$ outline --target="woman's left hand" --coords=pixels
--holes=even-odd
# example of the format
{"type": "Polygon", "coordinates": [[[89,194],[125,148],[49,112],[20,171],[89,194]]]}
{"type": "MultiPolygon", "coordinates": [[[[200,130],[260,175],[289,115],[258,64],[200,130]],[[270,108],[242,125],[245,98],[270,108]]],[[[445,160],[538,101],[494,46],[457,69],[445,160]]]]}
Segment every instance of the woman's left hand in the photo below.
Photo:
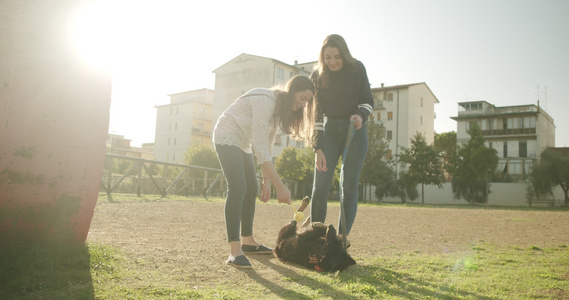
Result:
{"type": "Polygon", "coordinates": [[[354,121],[354,123],[356,130],[362,129],[361,128],[363,124],[363,121],[360,115],[355,114],[350,117],[350,121],[354,121]]]}

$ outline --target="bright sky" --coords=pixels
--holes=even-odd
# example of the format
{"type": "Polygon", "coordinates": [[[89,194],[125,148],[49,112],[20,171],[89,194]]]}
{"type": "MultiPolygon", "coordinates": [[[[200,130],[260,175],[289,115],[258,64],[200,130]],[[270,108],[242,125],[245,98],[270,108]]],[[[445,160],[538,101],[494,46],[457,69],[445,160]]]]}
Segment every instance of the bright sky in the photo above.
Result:
{"type": "Polygon", "coordinates": [[[457,102],[485,100],[497,106],[536,104],[539,97],[541,105],[554,119],[556,127],[556,147],[569,147],[569,77],[569,0],[480,0],[474,1],[440,0],[384,1],[360,0],[218,1],[162,0],[158,1],[111,1],[82,17],[82,30],[93,33],[96,38],[84,38],[85,44],[100,59],[109,59],[103,53],[112,52],[113,84],[110,131],[132,140],[132,146],[154,141],[156,110],[154,106],[169,103],[169,94],[204,88],[214,89],[214,75],[212,71],[242,53],[269,57],[291,64],[316,60],[323,39],[330,33],[337,33],[345,38],[353,55],[364,63],[372,87],[422,82],[426,82],[440,102],[436,107],[435,132],[456,131],[456,122],[449,118],[457,115],[457,102]],[[102,49],[100,39],[111,39],[111,51],[102,49]]]}

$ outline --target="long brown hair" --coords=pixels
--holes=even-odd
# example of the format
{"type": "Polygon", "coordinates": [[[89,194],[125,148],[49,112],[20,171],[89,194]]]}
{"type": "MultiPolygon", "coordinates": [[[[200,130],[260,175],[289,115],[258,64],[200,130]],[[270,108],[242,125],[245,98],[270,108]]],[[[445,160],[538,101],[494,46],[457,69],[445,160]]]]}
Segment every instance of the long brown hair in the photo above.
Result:
{"type": "Polygon", "coordinates": [[[332,72],[325,63],[324,58],[324,48],[330,47],[337,48],[343,61],[343,68],[347,68],[356,69],[356,59],[352,56],[346,43],[343,37],[337,34],[332,34],[327,36],[323,42],[318,59],[318,64],[317,68],[319,76],[321,80],[322,87],[327,87],[329,83],[330,73],[332,72]]]}
{"type": "MultiPolygon", "coordinates": [[[[310,112],[304,108],[294,111],[294,100],[296,93],[308,90],[312,91],[313,95],[315,92],[315,88],[313,82],[306,76],[298,75],[289,80],[284,90],[280,91],[275,89],[277,93],[276,102],[275,117],[278,117],[281,130],[290,135],[294,140],[306,139],[310,139],[314,126],[314,112],[310,112]]],[[[307,106],[311,106],[312,101],[308,101],[307,106]]]]}

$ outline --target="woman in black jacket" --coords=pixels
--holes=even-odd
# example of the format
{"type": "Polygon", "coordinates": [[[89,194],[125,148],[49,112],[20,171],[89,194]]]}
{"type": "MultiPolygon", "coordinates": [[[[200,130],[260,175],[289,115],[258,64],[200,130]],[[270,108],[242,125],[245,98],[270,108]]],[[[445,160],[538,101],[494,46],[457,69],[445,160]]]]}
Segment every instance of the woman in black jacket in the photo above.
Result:
{"type": "MultiPolygon", "coordinates": [[[[315,130],[313,140],[313,145],[316,155],[316,165],[313,186],[311,206],[311,222],[324,222],[327,214],[327,201],[336,165],[344,150],[350,122],[354,122],[356,129],[348,152],[345,158],[343,177],[343,200],[346,219],[346,233],[349,234],[356,215],[358,198],[358,184],[368,145],[368,140],[365,122],[373,110],[373,99],[365,67],[361,62],[353,58],[344,39],[339,35],[333,34],[326,37],[323,43],[318,60],[318,67],[310,77],[316,85],[315,106],[311,108],[316,114],[315,130]]],[[[342,231],[343,223],[339,220],[338,228],[342,231]]]]}

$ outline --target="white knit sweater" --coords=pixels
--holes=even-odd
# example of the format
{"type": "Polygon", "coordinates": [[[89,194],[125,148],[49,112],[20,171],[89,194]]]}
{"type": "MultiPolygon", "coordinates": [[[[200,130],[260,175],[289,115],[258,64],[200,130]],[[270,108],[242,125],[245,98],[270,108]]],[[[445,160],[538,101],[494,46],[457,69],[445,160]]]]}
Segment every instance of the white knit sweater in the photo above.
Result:
{"type": "Polygon", "coordinates": [[[278,128],[277,121],[273,116],[275,107],[275,93],[271,90],[258,88],[251,90],[240,97],[225,110],[218,120],[214,130],[213,137],[214,144],[230,145],[238,147],[246,153],[254,153],[258,164],[262,164],[267,161],[272,161],[272,146],[274,142],[278,128]]]}

